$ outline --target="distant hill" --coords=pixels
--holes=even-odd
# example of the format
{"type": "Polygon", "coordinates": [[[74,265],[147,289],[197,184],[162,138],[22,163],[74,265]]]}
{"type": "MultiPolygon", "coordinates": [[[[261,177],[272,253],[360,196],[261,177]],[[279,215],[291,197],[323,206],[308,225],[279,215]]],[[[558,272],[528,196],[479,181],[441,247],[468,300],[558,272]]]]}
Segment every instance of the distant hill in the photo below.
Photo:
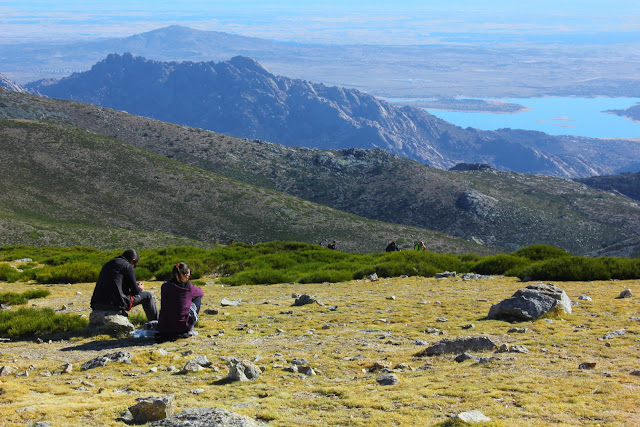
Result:
{"type": "Polygon", "coordinates": [[[196,241],[207,243],[227,243],[232,240],[251,241],[293,240],[314,243],[337,239],[341,250],[361,252],[382,251],[388,242],[395,239],[408,248],[417,240],[431,241],[433,250],[452,252],[492,252],[477,244],[419,228],[372,221],[300,199],[283,193],[250,185],[160,156],[122,142],[72,127],[44,122],[6,119],[0,121],[0,141],[3,151],[0,161],[0,223],[12,227],[0,233],[0,244],[81,244],[109,248],[121,242],[141,238],[136,246],[146,243],[181,244],[196,241]]]}
{"type": "Polygon", "coordinates": [[[474,33],[463,44],[442,42],[409,46],[381,45],[372,40],[370,44],[340,45],[297,44],[213,31],[206,31],[173,25],[126,37],[53,43],[0,43],[0,71],[20,84],[44,78],[58,78],[86,70],[109,54],[128,52],[151,59],[163,61],[225,61],[239,55],[255,58],[274,73],[333,86],[355,88],[376,96],[394,98],[470,97],[487,98],[558,96],[640,96],[640,81],[637,77],[639,43],[581,45],[560,43],[556,37],[553,43],[544,42],[540,44],[520,43],[510,46],[482,43],[474,33]]]}
{"type": "Polygon", "coordinates": [[[122,55],[112,54],[92,67],[90,71],[75,74],[59,81],[41,81],[26,86],[50,97],[74,100],[126,111],[134,114],[245,138],[266,140],[286,145],[330,149],[353,148],[380,148],[445,170],[459,163],[487,163],[499,169],[567,177],[591,176],[610,172],[640,156],[640,143],[626,141],[606,142],[587,138],[550,136],[539,132],[505,130],[491,132],[460,128],[435,117],[421,109],[409,107],[399,108],[357,90],[332,87],[273,75],[255,61],[245,57],[236,57],[226,62],[158,62],[126,54],[122,55]]]}
{"type": "Polygon", "coordinates": [[[607,112],[619,115],[627,118],[634,121],[640,121],[640,104],[636,104],[636,105],[630,107],[626,109],[620,110],[611,110],[607,111],[607,112]]]}
{"type": "MultiPolygon", "coordinates": [[[[506,250],[512,250],[534,243],[552,244],[577,254],[588,253],[640,235],[640,207],[625,196],[599,191],[573,181],[541,175],[529,175],[493,170],[445,171],[381,150],[346,149],[342,150],[323,150],[289,147],[257,140],[242,139],[150,119],[87,104],[44,98],[0,90],[0,117],[40,120],[74,126],[99,135],[103,135],[212,172],[263,188],[285,192],[310,201],[373,219],[435,230],[506,250]]],[[[368,224],[362,233],[383,237],[387,234],[370,231],[368,224]]],[[[254,210],[263,211],[265,205],[259,201],[254,203],[254,210]]]]}
{"type": "Polygon", "coordinates": [[[580,182],[591,187],[607,191],[616,191],[626,196],[636,200],[640,200],[640,172],[636,173],[625,173],[613,175],[601,176],[596,176],[587,178],[575,179],[575,181],[580,182]]]}

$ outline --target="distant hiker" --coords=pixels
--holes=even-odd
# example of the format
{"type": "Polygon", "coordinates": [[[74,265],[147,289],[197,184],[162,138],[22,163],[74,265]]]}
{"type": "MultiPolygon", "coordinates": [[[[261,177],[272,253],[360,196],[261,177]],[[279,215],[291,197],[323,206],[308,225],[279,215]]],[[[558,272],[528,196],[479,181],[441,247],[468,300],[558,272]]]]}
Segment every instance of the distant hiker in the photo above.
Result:
{"type": "Polygon", "coordinates": [[[399,247],[396,245],[395,241],[393,241],[389,243],[386,248],[386,252],[400,251],[399,247]]]}
{"type": "Polygon", "coordinates": [[[172,270],[173,276],[170,280],[164,283],[161,288],[161,308],[157,328],[160,339],[181,338],[197,335],[193,330],[194,324],[198,321],[201,304],[201,300],[204,295],[203,290],[189,282],[191,272],[188,266],[183,261],[173,266],[172,270]]]}
{"type": "Polygon", "coordinates": [[[91,300],[91,308],[95,310],[118,311],[123,315],[127,316],[132,307],[142,304],[148,321],[158,320],[158,313],[154,299],[151,293],[144,290],[143,282],[137,282],[134,269],[140,260],[136,250],[128,249],[121,255],[107,262],[101,269],[91,300]]]}
{"type": "Polygon", "coordinates": [[[337,242],[334,240],[333,242],[328,244],[327,247],[329,249],[336,250],[337,248],[337,242]]]}
{"type": "Polygon", "coordinates": [[[414,249],[420,251],[425,251],[426,249],[424,242],[420,241],[419,243],[415,245],[414,249]]]}

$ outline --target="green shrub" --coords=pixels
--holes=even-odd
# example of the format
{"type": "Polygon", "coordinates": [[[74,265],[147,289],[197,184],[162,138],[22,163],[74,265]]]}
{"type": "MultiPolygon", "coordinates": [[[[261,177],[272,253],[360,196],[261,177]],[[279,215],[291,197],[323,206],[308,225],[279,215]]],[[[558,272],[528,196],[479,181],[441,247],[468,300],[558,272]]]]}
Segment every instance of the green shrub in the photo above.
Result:
{"type": "Polygon", "coordinates": [[[36,270],[35,276],[35,280],[40,283],[77,283],[96,282],[101,268],[102,267],[85,262],[79,262],[77,263],[66,264],[49,267],[49,266],[36,270]]]}
{"type": "Polygon", "coordinates": [[[31,299],[43,298],[51,294],[48,290],[38,289],[31,289],[33,290],[28,290],[22,293],[7,292],[0,295],[0,303],[4,304],[15,305],[25,304],[31,299]]]}
{"type": "Polygon", "coordinates": [[[533,244],[515,251],[510,255],[527,258],[533,261],[538,261],[563,257],[572,255],[567,252],[563,250],[550,245],[540,244],[533,244]]]}
{"type": "Polygon", "coordinates": [[[137,267],[135,270],[135,275],[137,280],[149,280],[153,277],[154,277],[153,273],[148,269],[144,267],[137,267]]]}
{"type": "Polygon", "coordinates": [[[551,259],[537,262],[523,269],[517,276],[523,279],[528,276],[532,280],[582,281],[601,280],[606,280],[611,278],[610,273],[605,264],[602,260],[597,258],[571,257],[564,256],[557,259],[551,259]]]}
{"type": "Polygon", "coordinates": [[[640,278],[640,260],[636,259],[622,258],[606,257],[600,259],[608,269],[611,279],[628,280],[640,278]]]}
{"type": "Polygon", "coordinates": [[[471,270],[478,274],[487,275],[503,275],[508,271],[515,269],[520,269],[530,264],[532,262],[528,259],[523,257],[506,254],[500,254],[494,256],[484,257],[471,268],[471,270]]]}
{"type": "Polygon", "coordinates": [[[77,315],[65,314],[57,314],[51,309],[47,308],[41,309],[25,308],[21,308],[15,311],[4,310],[0,312],[0,336],[10,338],[26,337],[37,335],[42,335],[65,332],[81,329],[87,326],[88,320],[77,315]]]}
{"type": "Polygon", "coordinates": [[[294,281],[291,276],[282,271],[266,269],[262,270],[246,270],[229,277],[225,277],[221,279],[221,283],[231,285],[245,285],[268,284],[285,283],[294,281]]]}
{"type": "Polygon", "coordinates": [[[300,283],[313,283],[336,282],[340,282],[352,280],[353,274],[348,270],[340,270],[331,269],[327,270],[318,270],[301,277],[298,281],[300,283]]]}
{"type": "Polygon", "coordinates": [[[12,283],[18,281],[22,275],[17,269],[8,264],[0,264],[0,280],[3,281],[12,283]]]}

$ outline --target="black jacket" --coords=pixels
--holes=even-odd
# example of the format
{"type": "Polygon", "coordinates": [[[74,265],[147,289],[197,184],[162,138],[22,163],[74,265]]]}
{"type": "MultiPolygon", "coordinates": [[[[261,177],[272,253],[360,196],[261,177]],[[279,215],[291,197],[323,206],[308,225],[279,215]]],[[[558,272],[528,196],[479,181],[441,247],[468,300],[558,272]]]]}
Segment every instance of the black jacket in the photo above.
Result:
{"type": "Polygon", "coordinates": [[[111,307],[120,310],[129,310],[131,306],[131,296],[139,295],[140,291],[137,285],[134,268],[132,264],[122,256],[118,256],[108,262],[103,266],[98,278],[91,300],[91,305],[92,309],[105,310],[111,307]]]}

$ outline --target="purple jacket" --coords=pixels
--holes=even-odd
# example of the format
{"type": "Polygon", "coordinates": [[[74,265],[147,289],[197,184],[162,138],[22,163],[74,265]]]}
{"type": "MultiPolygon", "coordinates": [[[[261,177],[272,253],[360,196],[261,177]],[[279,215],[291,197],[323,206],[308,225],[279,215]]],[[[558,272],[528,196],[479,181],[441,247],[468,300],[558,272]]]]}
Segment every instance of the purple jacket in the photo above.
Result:
{"type": "Polygon", "coordinates": [[[190,283],[179,284],[172,281],[168,281],[163,284],[161,288],[161,308],[158,320],[157,331],[164,333],[181,333],[189,331],[191,327],[188,322],[190,306],[193,300],[204,295],[203,290],[190,283]]]}

